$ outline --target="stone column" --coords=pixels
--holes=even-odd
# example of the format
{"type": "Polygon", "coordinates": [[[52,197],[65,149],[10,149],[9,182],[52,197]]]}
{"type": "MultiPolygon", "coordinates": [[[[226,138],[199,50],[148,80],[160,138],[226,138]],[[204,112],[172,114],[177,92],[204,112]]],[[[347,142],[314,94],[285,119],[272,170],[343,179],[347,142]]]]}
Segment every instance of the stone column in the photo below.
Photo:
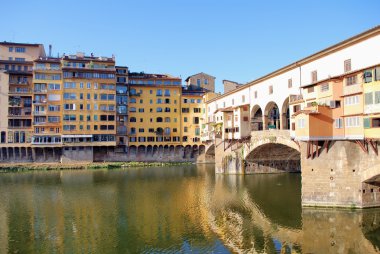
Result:
{"type": "Polygon", "coordinates": [[[46,149],[44,148],[42,148],[43,152],[43,156],[45,162],[46,160],[46,149]]]}
{"type": "Polygon", "coordinates": [[[32,150],[32,161],[36,161],[36,153],[35,149],[37,148],[31,148],[32,150]]]}

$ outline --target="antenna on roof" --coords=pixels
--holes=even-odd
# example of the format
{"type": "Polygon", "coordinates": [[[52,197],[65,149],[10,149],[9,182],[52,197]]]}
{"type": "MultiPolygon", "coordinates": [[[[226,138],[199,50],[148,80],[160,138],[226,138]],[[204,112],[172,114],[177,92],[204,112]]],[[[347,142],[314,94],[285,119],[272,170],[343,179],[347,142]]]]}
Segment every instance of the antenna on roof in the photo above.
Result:
{"type": "Polygon", "coordinates": [[[49,55],[47,56],[52,57],[52,46],[53,45],[49,44],[49,55]]]}

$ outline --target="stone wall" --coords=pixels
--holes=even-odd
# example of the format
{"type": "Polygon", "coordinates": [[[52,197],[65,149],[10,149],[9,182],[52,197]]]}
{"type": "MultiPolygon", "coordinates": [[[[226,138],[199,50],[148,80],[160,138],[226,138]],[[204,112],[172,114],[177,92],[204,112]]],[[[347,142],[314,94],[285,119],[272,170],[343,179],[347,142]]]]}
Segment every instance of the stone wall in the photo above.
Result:
{"type": "MultiPolygon", "coordinates": [[[[366,175],[366,171],[376,165],[380,165],[380,157],[370,149],[368,153],[364,152],[358,144],[353,141],[337,141],[331,143],[328,151],[322,149],[322,145],[319,146],[319,156],[314,152],[315,159],[306,158],[306,152],[307,146],[306,142],[301,142],[301,150],[302,154],[301,158],[302,178],[302,204],[308,206],[333,206],[356,207],[363,207],[380,206],[380,190],[379,185],[363,182],[367,179],[362,179],[362,175],[366,175]]],[[[380,174],[380,168],[376,171],[380,174]]]]}

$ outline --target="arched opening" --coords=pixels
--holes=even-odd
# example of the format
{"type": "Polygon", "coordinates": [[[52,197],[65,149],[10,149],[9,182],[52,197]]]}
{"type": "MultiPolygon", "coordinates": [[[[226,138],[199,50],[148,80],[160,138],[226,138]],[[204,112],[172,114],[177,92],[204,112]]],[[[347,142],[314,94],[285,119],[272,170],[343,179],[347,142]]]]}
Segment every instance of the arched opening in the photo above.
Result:
{"type": "Polygon", "coordinates": [[[147,147],[147,151],[146,154],[150,156],[151,155],[153,155],[153,149],[152,145],[148,145],[147,147]]]}
{"type": "Polygon", "coordinates": [[[2,130],[1,135],[0,143],[5,143],[6,141],[6,133],[7,132],[3,131],[2,130]]]}
{"type": "Polygon", "coordinates": [[[158,152],[158,147],[159,146],[155,145],[154,144],[152,154],[153,156],[157,156],[158,152]]]}
{"type": "Polygon", "coordinates": [[[137,151],[137,147],[133,145],[129,147],[129,152],[130,156],[136,156],[137,151]]]}
{"type": "Polygon", "coordinates": [[[166,145],[164,147],[164,155],[167,156],[169,155],[169,147],[170,146],[166,145]]]}
{"type": "Polygon", "coordinates": [[[144,156],[145,155],[145,151],[146,147],[144,145],[140,145],[139,147],[138,145],[137,155],[140,156],[144,156]]]}
{"type": "Polygon", "coordinates": [[[176,156],[180,156],[183,152],[183,146],[179,145],[178,144],[175,148],[175,154],[176,156]]]}
{"type": "Polygon", "coordinates": [[[245,159],[246,163],[246,168],[245,166],[246,173],[269,173],[292,172],[300,172],[300,152],[293,148],[283,144],[273,143],[267,143],[269,144],[264,144],[254,149],[247,155],[245,159]]]}
{"type": "Polygon", "coordinates": [[[169,156],[173,156],[175,153],[175,149],[174,145],[171,145],[169,148],[169,156]]]}
{"type": "Polygon", "coordinates": [[[281,115],[281,120],[280,125],[281,123],[281,129],[285,130],[289,130],[290,128],[290,121],[289,104],[289,97],[287,97],[284,102],[282,106],[281,115]]]}
{"type": "Polygon", "coordinates": [[[205,153],[205,145],[200,145],[199,148],[199,153],[200,155],[205,153]]]}
{"type": "Polygon", "coordinates": [[[276,103],[274,102],[269,102],[265,108],[264,127],[266,130],[269,129],[280,129],[280,116],[279,109],[276,103]]]}
{"type": "Polygon", "coordinates": [[[184,150],[184,154],[183,158],[191,158],[191,151],[192,147],[190,145],[186,145],[185,149],[184,150]]]}
{"type": "Polygon", "coordinates": [[[252,109],[251,114],[251,131],[259,131],[263,130],[263,117],[261,108],[259,105],[255,105],[252,109]]]}

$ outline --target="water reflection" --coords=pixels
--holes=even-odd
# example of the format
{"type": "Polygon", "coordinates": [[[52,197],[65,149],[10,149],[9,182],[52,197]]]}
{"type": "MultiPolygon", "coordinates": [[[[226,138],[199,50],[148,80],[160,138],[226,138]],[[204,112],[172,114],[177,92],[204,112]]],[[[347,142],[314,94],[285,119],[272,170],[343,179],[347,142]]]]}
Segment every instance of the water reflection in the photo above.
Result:
{"type": "Polygon", "coordinates": [[[301,185],[300,176],[296,174],[270,175],[232,176],[215,175],[212,166],[190,166],[178,168],[155,168],[107,171],[66,171],[7,174],[0,175],[0,253],[151,253],[204,252],[223,253],[233,252],[250,253],[376,253],[380,247],[380,210],[373,209],[360,211],[307,209],[301,209],[301,185]]]}

